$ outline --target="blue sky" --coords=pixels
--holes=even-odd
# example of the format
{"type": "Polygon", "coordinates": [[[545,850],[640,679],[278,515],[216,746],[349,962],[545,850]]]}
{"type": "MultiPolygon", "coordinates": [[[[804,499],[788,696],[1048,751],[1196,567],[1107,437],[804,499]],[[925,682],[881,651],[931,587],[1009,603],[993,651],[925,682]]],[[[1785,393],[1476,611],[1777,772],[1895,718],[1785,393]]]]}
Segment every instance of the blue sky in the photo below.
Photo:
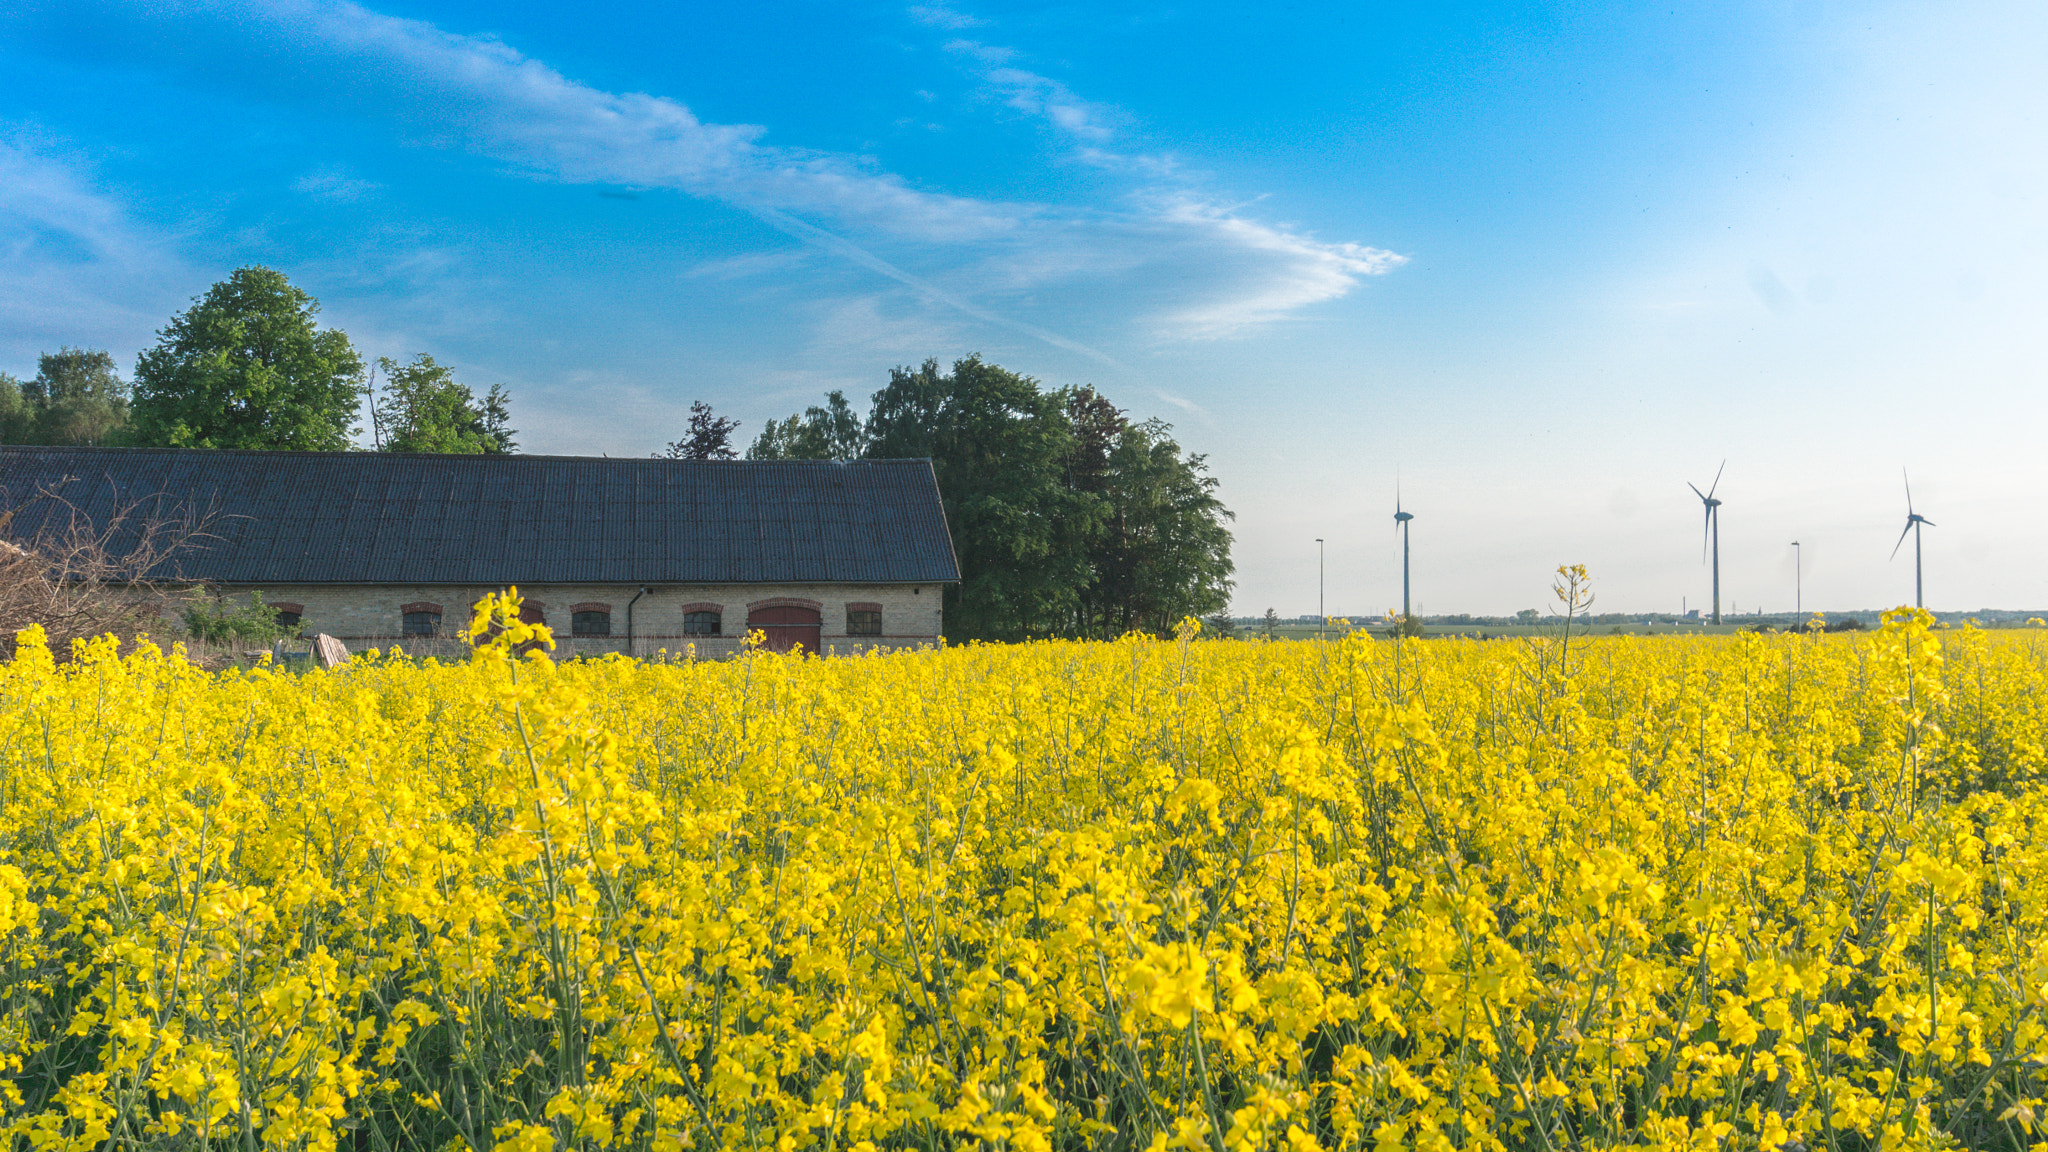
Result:
{"type": "Polygon", "coordinates": [[[1400,598],[1391,516],[1396,476],[1415,520],[1415,594],[1423,612],[1499,612],[1540,605],[1557,563],[1588,563],[1605,609],[1670,610],[1707,596],[1695,497],[1724,458],[1723,607],[1790,609],[1794,538],[1803,540],[1807,607],[1877,607],[1911,599],[1909,557],[1887,558],[1905,515],[1899,470],[1910,466],[1927,531],[1930,607],[2048,607],[2045,305],[2048,301],[2048,15],[2016,4],[1442,5],[554,5],[320,0],[17,0],[0,11],[0,370],[31,374],[37,353],[66,343],[110,348],[125,367],[188,299],[245,262],[283,268],[368,355],[434,354],[473,385],[508,384],[526,451],[643,454],[676,437],[693,398],[743,420],[742,436],[838,387],[864,398],[896,364],[975,353],[1053,384],[1093,383],[1137,416],[1163,416],[1210,464],[1237,519],[1240,612],[1315,610],[1317,537],[1323,537],[1329,612],[1382,612],[1400,598]]]}

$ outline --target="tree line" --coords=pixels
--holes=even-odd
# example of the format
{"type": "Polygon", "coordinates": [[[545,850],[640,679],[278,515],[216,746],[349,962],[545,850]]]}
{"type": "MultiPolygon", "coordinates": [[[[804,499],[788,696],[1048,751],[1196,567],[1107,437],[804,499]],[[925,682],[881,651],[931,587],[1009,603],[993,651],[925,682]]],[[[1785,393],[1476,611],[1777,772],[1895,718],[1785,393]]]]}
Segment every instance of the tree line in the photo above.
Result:
{"type": "Polygon", "coordinates": [[[386,357],[367,365],[342,331],[318,325],[319,302],[274,270],[253,265],[237,270],[168,322],[155,346],[140,354],[132,382],[121,380],[112,357],[104,351],[66,347],[40,356],[37,375],[26,382],[0,372],[0,442],[19,444],[337,451],[354,449],[363,399],[368,397],[374,447],[393,452],[509,453],[516,447],[507,390],[495,385],[479,396],[425,352],[402,364],[386,357]]]}
{"type": "MultiPolygon", "coordinates": [[[[1135,421],[1092,387],[1044,388],[1036,381],[970,355],[942,373],[936,360],[895,369],[862,416],[839,390],[804,412],[766,425],[746,453],[752,460],[928,458],[932,461],[963,579],[946,593],[946,632],[955,639],[1015,640],[1054,636],[1111,638],[1134,630],[1164,635],[1182,618],[1221,612],[1233,585],[1228,511],[1218,499],[1202,455],[1184,453],[1163,420],[1135,421]]],[[[730,457],[729,441],[720,439],[716,450],[730,457]]]]}
{"type": "MultiPolygon", "coordinates": [[[[1054,388],[969,355],[942,372],[936,360],[894,369],[863,415],[837,390],[800,414],[768,422],[745,454],[752,460],[931,459],[964,581],[946,592],[946,632],[957,639],[1016,640],[1038,637],[1112,637],[1132,631],[1166,634],[1181,618],[1221,612],[1233,587],[1229,519],[1201,455],[1184,453],[1163,420],[1134,420],[1091,386],[1054,388]]],[[[169,322],[126,383],[107,352],[67,347],[41,357],[36,376],[24,382],[0,372],[0,443],[333,451],[354,449],[366,393],[373,448],[388,452],[509,453],[516,449],[507,390],[495,385],[478,395],[428,354],[366,363],[342,331],[318,325],[319,302],[274,270],[255,265],[237,270],[169,322]]],[[[660,454],[673,459],[732,460],[738,423],[693,402],[686,434],[660,454]]]]}

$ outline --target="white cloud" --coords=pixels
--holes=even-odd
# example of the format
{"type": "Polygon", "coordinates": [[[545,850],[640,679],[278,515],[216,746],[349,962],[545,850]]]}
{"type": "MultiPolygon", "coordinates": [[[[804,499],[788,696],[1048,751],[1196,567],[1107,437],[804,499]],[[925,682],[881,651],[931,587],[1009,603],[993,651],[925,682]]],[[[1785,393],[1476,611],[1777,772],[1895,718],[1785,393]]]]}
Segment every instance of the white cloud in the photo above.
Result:
{"type": "Polygon", "coordinates": [[[985,45],[979,42],[962,38],[949,41],[943,46],[944,50],[955,55],[975,60],[984,65],[999,66],[1007,63],[1017,55],[1016,50],[1006,47],[985,45]]]}
{"type": "Polygon", "coordinates": [[[1025,70],[1005,67],[991,70],[986,75],[987,81],[1004,93],[1007,105],[1027,114],[1043,118],[1059,131],[1075,137],[1092,141],[1105,141],[1115,133],[1103,122],[1110,116],[1110,108],[1080,99],[1061,82],[1025,70]]]}
{"type": "Polygon", "coordinates": [[[1303,307],[1344,296],[1361,277],[1381,275],[1407,262],[1407,257],[1390,251],[1351,243],[1319,241],[1296,230],[1258,222],[1197,199],[1176,198],[1161,205],[1160,219],[1187,231],[1206,250],[1233,253],[1240,267],[1224,291],[1160,317],[1159,334],[1170,339],[1212,339],[1232,336],[1281,319],[1303,307]]]}
{"type": "MultiPolygon", "coordinates": [[[[489,156],[539,179],[686,192],[750,210],[789,234],[894,280],[929,301],[1105,362],[1108,357],[1080,343],[1004,314],[1005,301],[989,294],[1103,288],[1105,273],[1143,287],[1122,297],[1118,314],[1170,340],[1238,334],[1349,290],[1358,277],[1386,271],[1401,258],[1372,248],[1324,242],[1208,204],[1164,163],[1104,151],[1117,110],[1083,100],[1062,83],[1012,65],[1015,51],[958,40],[947,47],[969,61],[1010,107],[1045,120],[1057,134],[1087,151],[1076,158],[1163,185],[1094,210],[965,197],[919,187],[861,157],[770,144],[761,125],[706,123],[675,99],[643,93],[614,93],[584,85],[497,40],[448,32],[420,21],[380,14],[348,0],[113,0],[141,20],[209,21],[205,36],[248,46],[249,67],[290,70],[299,89],[313,88],[399,123],[416,143],[489,156]]],[[[369,195],[375,187],[342,172],[316,172],[298,182],[302,193],[332,198],[369,195]]]]}
{"type": "Polygon", "coordinates": [[[910,6],[907,10],[912,19],[928,26],[949,30],[956,30],[981,26],[988,23],[983,19],[956,11],[942,3],[910,6]]]}
{"type": "Polygon", "coordinates": [[[331,202],[340,203],[358,202],[372,195],[383,187],[380,183],[352,177],[339,169],[323,168],[302,176],[292,184],[294,191],[331,202]]]}
{"type": "Polygon", "coordinates": [[[83,170],[29,144],[0,141],[0,301],[0,369],[32,366],[36,355],[64,344],[107,348],[122,362],[151,342],[152,334],[181,303],[191,276],[175,248],[175,238],[135,221],[118,200],[95,188],[83,170]]]}
{"type": "Polygon", "coordinates": [[[688,277],[726,281],[745,279],[782,272],[809,262],[810,250],[792,248],[785,250],[749,254],[697,264],[686,271],[688,277]]]}

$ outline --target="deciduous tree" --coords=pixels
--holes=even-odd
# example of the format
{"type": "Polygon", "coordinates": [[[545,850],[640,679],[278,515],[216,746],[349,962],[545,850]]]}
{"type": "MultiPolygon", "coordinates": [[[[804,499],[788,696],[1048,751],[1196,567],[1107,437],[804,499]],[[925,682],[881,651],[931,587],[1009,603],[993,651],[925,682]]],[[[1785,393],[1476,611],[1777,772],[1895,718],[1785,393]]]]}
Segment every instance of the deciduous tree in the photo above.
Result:
{"type": "Polygon", "coordinates": [[[128,440],[134,444],[205,448],[344,450],[350,445],[361,388],[362,362],[342,331],[316,325],[320,304],[273,269],[254,265],[240,269],[210,290],[159,332],[159,344],[139,357],[128,440]]]}
{"type": "Polygon", "coordinates": [[[1088,601],[1094,614],[1083,622],[1084,631],[1107,637],[1135,630],[1165,635],[1181,618],[1223,611],[1233,586],[1228,521],[1233,516],[1214,495],[1218,481],[1207,474],[1203,455],[1184,455],[1166,423],[1155,419],[1121,428],[1106,459],[1103,493],[1108,512],[1088,551],[1096,581],[1088,601]]]}
{"type": "Polygon", "coordinates": [[[956,361],[943,377],[932,360],[917,370],[896,369],[889,386],[876,394],[868,423],[869,457],[931,457],[962,572],[962,583],[947,594],[946,625],[949,636],[1001,640],[1061,634],[1069,629],[1091,577],[1085,543],[1101,516],[1101,502],[1068,486],[1065,469],[1075,440],[1062,392],[1041,390],[1037,381],[970,356],[956,361]]]}
{"type": "Polygon", "coordinates": [[[827,395],[825,407],[811,406],[801,416],[793,415],[782,421],[769,420],[747,452],[749,460],[828,460],[849,461],[864,456],[869,440],[866,424],[852,409],[843,392],[836,390],[827,395]]]}
{"type": "Polygon", "coordinates": [[[687,433],[683,439],[669,444],[662,455],[669,459],[702,461],[736,459],[736,454],[731,445],[732,434],[740,425],[739,421],[716,416],[710,406],[700,401],[692,401],[687,433]]]}
{"type": "Polygon", "coordinates": [[[105,351],[66,347],[55,353],[41,354],[38,375],[20,386],[20,420],[24,434],[17,442],[57,445],[98,445],[108,443],[121,432],[129,417],[130,388],[119,376],[112,356],[105,351]]]}
{"type": "Polygon", "coordinates": [[[1036,381],[969,355],[943,372],[935,359],[893,370],[888,385],[874,395],[865,421],[834,391],[824,407],[770,423],[748,452],[749,459],[931,458],[962,573],[962,584],[946,593],[946,634],[957,639],[1013,640],[1048,635],[1111,635],[1133,629],[1165,633],[1184,616],[1221,612],[1231,588],[1228,519],[1200,456],[1185,456],[1162,421],[1132,425],[1114,405],[1091,388],[1047,390],[1036,381]]]}
{"type": "Polygon", "coordinates": [[[509,395],[501,385],[494,385],[482,400],[454,379],[453,371],[423,352],[403,366],[386,357],[377,361],[386,382],[380,394],[373,398],[373,415],[379,431],[380,445],[384,451],[459,454],[503,454],[516,448],[509,422],[509,395]]]}

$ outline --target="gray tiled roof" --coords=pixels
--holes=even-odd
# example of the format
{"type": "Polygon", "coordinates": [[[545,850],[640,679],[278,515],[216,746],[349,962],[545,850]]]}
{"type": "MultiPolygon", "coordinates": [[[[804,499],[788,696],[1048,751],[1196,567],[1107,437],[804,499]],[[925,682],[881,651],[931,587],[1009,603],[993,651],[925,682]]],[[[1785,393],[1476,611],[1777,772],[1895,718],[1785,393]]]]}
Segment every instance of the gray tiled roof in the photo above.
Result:
{"type": "Polygon", "coordinates": [[[25,541],[63,514],[62,506],[37,494],[54,489],[96,523],[136,500],[217,513],[203,550],[182,558],[178,575],[237,584],[334,583],[477,584],[536,583],[925,583],[957,581],[957,565],[930,461],[794,462],[682,462],[657,459],[32,447],[0,446],[0,508],[16,510],[6,535],[25,541]]]}

